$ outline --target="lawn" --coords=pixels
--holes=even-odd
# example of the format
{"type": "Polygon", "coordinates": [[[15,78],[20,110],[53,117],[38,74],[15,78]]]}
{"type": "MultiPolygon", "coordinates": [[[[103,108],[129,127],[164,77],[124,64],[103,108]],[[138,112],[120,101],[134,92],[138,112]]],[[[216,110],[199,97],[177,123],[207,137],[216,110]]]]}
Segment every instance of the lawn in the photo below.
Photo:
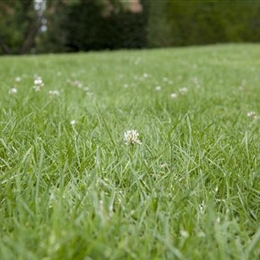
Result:
{"type": "Polygon", "coordinates": [[[0,260],[41,260],[154,259],[222,259],[259,259],[260,253],[260,45],[243,44],[154,50],[108,52],[53,55],[0,57],[0,202],[0,260]],[[129,130],[136,130],[139,135],[129,139],[129,130]]]}

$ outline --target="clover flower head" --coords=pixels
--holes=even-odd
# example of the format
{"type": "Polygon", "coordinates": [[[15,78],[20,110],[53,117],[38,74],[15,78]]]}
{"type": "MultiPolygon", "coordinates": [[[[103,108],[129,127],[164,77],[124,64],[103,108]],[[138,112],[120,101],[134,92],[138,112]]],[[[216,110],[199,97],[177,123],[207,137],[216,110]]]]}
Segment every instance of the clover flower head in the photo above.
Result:
{"type": "Polygon", "coordinates": [[[248,117],[256,119],[255,118],[257,117],[256,112],[252,111],[249,111],[247,114],[248,117]]]}
{"type": "Polygon", "coordinates": [[[181,230],[180,233],[181,236],[185,238],[188,238],[189,237],[189,233],[187,231],[183,230],[181,230]]]}
{"type": "Polygon", "coordinates": [[[17,82],[17,83],[21,81],[21,77],[17,76],[19,77],[15,77],[15,82],[17,82]]]}
{"type": "Polygon", "coordinates": [[[16,94],[17,92],[17,88],[14,87],[12,88],[7,92],[10,94],[16,94]]]}
{"type": "Polygon", "coordinates": [[[57,90],[52,90],[54,91],[50,90],[49,93],[50,96],[59,96],[60,94],[61,93],[57,90]]]}
{"type": "Polygon", "coordinates": [[[35,91],[40,91],[41,87],[45,86],[44,85],[44,84],[41,77],[37,76],[35,76],[34,79],[34,84],[33,89],[34,87],[35,91]]]}
{"type": "Polygon", "coordinates": [[[175,93],[171,93],[170,96],[172,99],[175,99],[179,96],[175,93]]]}
{"type": "Polygon", "coordinates": [[[124,141],[126,145],[142,144],[138,137],[139,137],[139,133],[135,130],[129,130],[125,132],[124,135],[124,141]]]}
{"type": "Polygon", "coordinates": [[[161,86],[156,86],[155,89],[156,91],[160,91],[161,90],[161,86]]]}
{"type": "Polygon", "coordinates": [[[188,90],[186,87],[183,87],[179,89],[179,92],[182,94],[186,94],[188,90]]]}
{"type": "Polygon", "coordinates": [[[76,121],[75,120],[71,120],[70,123],[70,125],[74,126],[76,123],[76,121]]]}
{"type": "Polygon", "coordinates": [[[44,84],[41,77],[36,76],[34,80],[34,84],[39,86],[43,86],[44,84]]]}

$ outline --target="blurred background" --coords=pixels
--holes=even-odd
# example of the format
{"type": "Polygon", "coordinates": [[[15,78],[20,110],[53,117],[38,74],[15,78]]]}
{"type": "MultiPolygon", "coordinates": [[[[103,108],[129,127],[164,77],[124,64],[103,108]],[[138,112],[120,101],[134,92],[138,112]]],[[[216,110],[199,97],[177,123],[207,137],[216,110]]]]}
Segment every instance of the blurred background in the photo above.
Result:
{"type": "Polygon", "coordinates": [[[260,42],[260,1],[256,0],[225,1],[221,0],[207,1],[196,0],[190,1],[158,0],[15,0],[0,0],[0,55],[17,54],[79,52],[95,50],[106,50],[152,48],[213,44],[217,43],[260,42]]]}

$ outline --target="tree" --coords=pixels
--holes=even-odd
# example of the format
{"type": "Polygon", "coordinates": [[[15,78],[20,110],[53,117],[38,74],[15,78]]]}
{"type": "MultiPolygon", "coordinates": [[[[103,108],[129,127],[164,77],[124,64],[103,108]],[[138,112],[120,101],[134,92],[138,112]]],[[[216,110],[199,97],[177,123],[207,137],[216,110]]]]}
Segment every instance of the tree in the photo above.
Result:
{"type": "MultiPolygon", "coordinates": [[[[114,12],[119,12],[127,10],[133,12],[142,12],[142,7],[139,0],[95,0],[71,0],[25,0],[21,1],[17,0],[12,1],[0,0],[0,45],[2,54],[19,54],[30,53],[37,42],[37,37],[40,33],[44,22],[48,21],[48,30],[50,33],[51,37],[55,37],[54,31],[57,32],[60,28],[56,26],[62,26],[57,20],[62,20],[67,10],[80,3],[84,5],[88,3],[88,2],[100,7],[95,9],[99,11],[101,16],[109,16],[114,12]]],[[[53,42],[55,42],[54,38],[53,42]]]]}
{"type": "Polygon", "coordinates": [[[34,0],[12,1],[12,2],[0,0],[0,25],[1,29],[0,34],[0,41],[1,49],[3,54],[9,54],[13,53],[17,54],[24,53],[28,52],[33,46],[34,40],[39,31],[41,24],[41,17],[38,12],[34,8],[34,0]]]}

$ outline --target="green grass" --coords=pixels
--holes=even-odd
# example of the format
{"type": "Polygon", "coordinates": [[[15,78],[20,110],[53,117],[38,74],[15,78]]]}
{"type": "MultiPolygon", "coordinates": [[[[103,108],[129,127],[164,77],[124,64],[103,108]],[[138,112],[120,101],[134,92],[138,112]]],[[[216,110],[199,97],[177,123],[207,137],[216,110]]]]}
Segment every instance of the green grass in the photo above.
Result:
{"type": "Polygon", "coordinates": [[[140,51],[127,51],[80,54],[8,57],[0,57],[0,202],[0,260],[105,259],[222,259],[260,259],[260,117],[248,117],[247,112],[253,111],[260,116],[260,45],[221,45],[217,46],[140,51]],[[126,146],[123,139],[124,132],[135,128],[140,134],[141,145],[126,146]],[[45,86],[37,93],[33,88],[34,74],[42,77],[45,86]],[[61,95],[50,97],[49,90],[58,90],[61,95]],[[15,95],[7,92],[15,85],[18,91],[15,95]],[[181,95],[178,90],[185,87],[189,90],[181,95]],[[177,93],[177,98],[171,98],[171,93],[177,93]],[[19,76],[22,80],[16,83],[14,79],[19,76]],[[83,87],[75,84],[75,80],[80,81],[83,87]],[[155,90],[155,86],[162,86],[160,91],[155,90]],[[72,126],[70,120],[75,120],[76,124],[72,126]]]}

